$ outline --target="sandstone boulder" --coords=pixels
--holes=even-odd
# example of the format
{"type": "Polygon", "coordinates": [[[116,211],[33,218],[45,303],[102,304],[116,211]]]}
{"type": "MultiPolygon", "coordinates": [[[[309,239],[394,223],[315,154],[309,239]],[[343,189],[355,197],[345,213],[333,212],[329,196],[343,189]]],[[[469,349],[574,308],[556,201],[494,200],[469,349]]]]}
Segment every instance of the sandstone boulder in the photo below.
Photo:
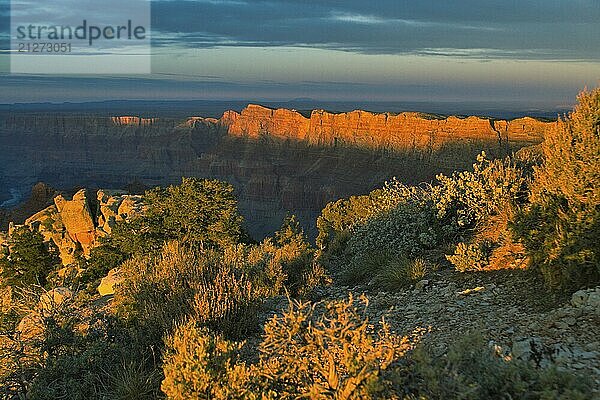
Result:
{"type": "Polygon", "coordinates": [[[21,340],[26,341],[37,339],[42,339],[44,331],[45,331],[44,320],[39,312],[34,311],[22,318],[17,326],[16,331],[18,335],[21,340]]]}
{"type": "MultiPolygon", "coordinates": [[[[47,242],[51,241],[58,247],[61,260],[64,266],[76,263],[79,249],[87,258],[92,248],[98,244],[98,238],[111,234],[113,226],[118,222],[139,215],[144,212],[143,197],[139,196],[128,195],[123,191],[111,191],[101,190],[97,192],[98,208],[92,213],[86,190],[81,190],[75,194],[71,200],[67,200],[61,194],[54,198],[54,205],[50,206],[28,218],[25,223],[30,229],[40,232],[47,242]]],[[[0,237],[0,250],[4,241],[13,233],[9,233],[0,237]]],[[[11,225],[11,231],[14,231],[14,225],[11,225]]]]}
{"type": "Polygon", "coordinates": [[[98,229],[110,234],[117,220],[119,206],[123,199],[115,193],[101,190],[97,194],[97,199],[99,204],[98,223],[98,229]]]}
{"type": "Polygon", "coordinates": [[[84,189],[76,193],[70,201],[66,200],[61,194],[55,198],[55,204],[60,214],[62,222],[68,234],[73,241],[80,244],[85,256],[89,256],[91,248],[95,245],[96,237],[94,219],[88,203],[87,191],[84,189]]]}
{"type": "Polygon", "coordinates": [[[102,278],[100,285],[98,287],[98,291],[101,296],[106,296],[115,294],[115,289],[118,284],[122,283],[123,279],[120,269],[117,268],[110,271],[106,277],[102,278]]]}
{"type": "MultiPolygon", "coordinates": [[[[46,242],[52,241],[58,249],[61,260],[65,266],[76,262],[76,251],[78,247],[78,243],[69,235],[64,225],[61,214],[58,209],[57,205],[52,205],[33,215],[25,221],[25,225],[36,231],[40,232],[46,242]]],[[[61,196],[56,200],[62,207],[64,198],[61,196]]]]}
{"type": "Polygon", "coordinates": [[[70,289],[63,287],[58,287],[41,295],[38,305],[39,310],[48,311],[60,306],[65,302],[73,298],[73,293],[70,289]]]}

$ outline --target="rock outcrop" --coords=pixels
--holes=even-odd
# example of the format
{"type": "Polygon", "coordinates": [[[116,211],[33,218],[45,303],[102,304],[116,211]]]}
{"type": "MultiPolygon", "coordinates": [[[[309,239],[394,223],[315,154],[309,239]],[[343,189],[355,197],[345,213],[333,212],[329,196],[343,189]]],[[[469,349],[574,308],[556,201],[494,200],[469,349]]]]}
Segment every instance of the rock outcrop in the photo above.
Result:
{"type": "Polygon", "coordinates": [[[114,295],[116,286],[123,282],[123,277],[120,271],[121,270],[117,268],[109,271],[108,275],[100,280],[101,282],[97,289],[101,296],[105,296],[114,295]]]}
{"type": "Polygon", "coordinates": [[[86,190],[81,190],[73,196],[72,200],[68,201],[61,194],[54,199],[56,210],[57,210],[63,225],[70,238],[76,243],[81,245],[84,255],[88,256],[91,249],[95,244],[96,240],[96,232],[94,220],[94,216],[91,212],[86,190]]]}
{"type": "Polygon", "coordinates": [[[90,252],[98,243],[98,238],[110,233],[117,222],[140,215],[144,209],[141,196],[129,195],[119,192],[110,192],[101,190],[97,192],[97,202],[92,200],[85,189],[78,191],[69,201],[59,194],[54,200],[55,204],[33,215],[25,221],[25,225],[40,232],[46,241],[52,241],[59,250],[61,259],[64,265],[69,265],[75,263],[79,250],[84,257],[90,256],[90,252]]]}
{"type": "Polygon", "coordinates": [[[578,291],[572,295],[571,301],[571,305],[576,308],[585,310],[591,313],[594,313],[600,317],[600,287],[596,287],[598,288],[592,289],[582,290],[578,291]]]}
{"type": "Polygon", "coordinates": [[[144,209],[142,196],[138,195],[128,195],[123,192],[101,190],[97,192],[97,197],[99,210],[97,222],[97,229],[100,235],[110,234],[113,228],[117,222],[132,218],[143,213],[144,209]]]}
{"type": "Polygon", "coordinates": [[[224,116],[223,123],[225,126],[231,119],[234,122],[227,126],[229,134],[239,136],[259,137],[261,135],[269,135],[274,137],[287,138],[292,138],[298,140],[304,140],[310,130],[310,120],[306,118],[294,110],[280,109],[275,110],[256,105],[250,105],[238,116],[233,117],[230,113],[224,116]]]}

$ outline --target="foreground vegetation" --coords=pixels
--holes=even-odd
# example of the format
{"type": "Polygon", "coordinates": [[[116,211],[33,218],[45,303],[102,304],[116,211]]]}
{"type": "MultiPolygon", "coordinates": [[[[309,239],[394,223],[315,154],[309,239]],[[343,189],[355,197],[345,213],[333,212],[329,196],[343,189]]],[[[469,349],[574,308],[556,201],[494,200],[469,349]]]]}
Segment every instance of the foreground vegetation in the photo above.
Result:
{"type": "Polygon", "coordinates": [[[281,399],[420,399],[589,398],[591,388],[587,380],[553,368],[540,369],[528,363],[497,354],[479,334],[458,336],[443,355],[422,341],[428,331],[393,332],[384,320],[369,320],[367,297],[313,301],[314,289],[330,283],[371,284],[372,290],[401,290],[427,278],[433,270],[452,268],[456,274],[504,269],[526,269],[545,281],[549,290],[566,293],[600,284],[600,261],[598,257],[600,194],[600,90],[581,94],[578,106],[545,141],[540,151],[522,151],[505,160],[488,160],[482,153],[471,171],[458,172],[417,187],[393,181],[372,193],[328,204],[318,221],[319,235],[313,247],[293,215],[286,218],[278,232],[258,244],[246,235],[231,185],[219,181],[184,179],[180,185],[150,191],[145,195],[146,213],[132,220],[119,222],[107,238],[67,274],[59,264],[55,253],[40,234],[23,227],[12,235],[8,253],[0,257],[4,298],[0,318],[0,394],[3,398],[64,399],[226,399],[230,398],[281,399]],[[99,280],[116,267],[121,277],[113,296],[101,297],[95,293],[99,280]],[[274,315],[265,315],[264,303],[286,297],[288,306],[274,315]]]}
{"type": "Polygon", "coordinates": [[[319,235],[317,242],[322,251],[322,261],[348,282],[377,279],[384,281],[391,279],[401,284],[423,277],[424,263],[433,269],[449,261],[458,272],[530,267],[540,270],[549,287],[566,291],[600,283],[600,262],[597,244],[600,238],[600,141],[599,137],[600,93],[599,89],[579,96],[579,104],[571,115],[560,123],[542,145],[540,154],[536,149],[524,149],[508,159],[489,161],[482,153],[471,171],[457,172],[450,176],[439,175],[436,182],[415,187],[393,181],[366,196],[359,196],[331,203],[326,207],[318,221],[319,235]]]}

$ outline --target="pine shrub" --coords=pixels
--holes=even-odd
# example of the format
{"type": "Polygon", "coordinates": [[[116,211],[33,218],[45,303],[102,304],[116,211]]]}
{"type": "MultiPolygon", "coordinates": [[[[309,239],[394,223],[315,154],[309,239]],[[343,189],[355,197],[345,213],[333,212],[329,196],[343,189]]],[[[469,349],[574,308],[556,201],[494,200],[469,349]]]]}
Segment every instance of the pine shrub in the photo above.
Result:
{"type": "Polygon", "coordinates": [[[575,289],[581,286],[596,285],[600,280],[600,190],[600,89],[581,93],[574,111],[558,123],[556,129],[547,135],[542,145],[544,159],[543,164],[535,169],[535,179],[531,190],[530,205],[518,214],[514,226],[517,235],[524,243],[532,265],[540,267],[549,286],[575,289]]]}

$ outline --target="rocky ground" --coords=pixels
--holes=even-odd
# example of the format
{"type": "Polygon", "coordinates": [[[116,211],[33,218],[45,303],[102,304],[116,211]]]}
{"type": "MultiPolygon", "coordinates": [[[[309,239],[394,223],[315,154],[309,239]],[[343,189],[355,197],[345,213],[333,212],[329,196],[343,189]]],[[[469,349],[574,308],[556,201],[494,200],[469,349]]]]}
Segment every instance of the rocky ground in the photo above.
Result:
{"type": "MultiPolygon", "coordinates": [[[[520,272],[509,272],[468,275],[458,275],[450,271],[441,271],[411,287],[391,292],[383,292],[370,287],[356,287],[332,286],[318,289],[317,298],[322,300],[348,297],[349,292],[356,296],[366,294],[369,299],[368,312],[372,321],[385,319],[398,334],[408,334],[417,330],[429,330],[423,339],[442,355],[449,344],[466,333],[480,332],[499,355],[527,360],[541,368],[553,366],[588,376],[593,379],[596,392],[600,397],[600,287],[575,293],[571,298],[556,297],[546,290],[535,276],[520,272]]],[[[272,309],[286,306],[286,299],[266,305],[272,309]]]]}
{"type": "MultiPolygon", "coordinates": [[[[480,333],[498,355],[506,359],[515,358],[527,361],[539,368],[554,367],[591,378],[594,389],[589,398],[600,398],[600,287],[575,292],[572,296],[558,296],[545,288],[538,276],[531,272],[521,271],[507,271],[465,274],[442,270],[430,274],[427,279],[408,287],[386,292],[370,285],[353,287],[334,285],[316,288],[312,301],[323,301],[347,298],[350,293],[356,298],[364,294],[369,299],[367,313],[371,322],[380,321],[383,317],[396,334],[411,336],[415,332],[425,333],[421,340],[431,347],[436,354],[443,356],[449,345],[469,333],[480,333]]],[[[21,321],[17,331],[30,337],[39,334],[39,324],[36,319],[49,304],[60,305],[64,300],[72,297],[73,293],[65,288],[57,288],[43,295],[35,311],[21,321]]],[[[101,281],[99,289],[101,295],[87,311],[89,318],[110,311],[113,288],[121,279],[115,271],[101,281]]],[[[284,295],[266,300],[261,315],[261,323],[287,308],[289,300],[284,295]]],[[[248,358],[254,357],[256,348],[261,339],[258,335],[247,341],[248,358]]]]}

